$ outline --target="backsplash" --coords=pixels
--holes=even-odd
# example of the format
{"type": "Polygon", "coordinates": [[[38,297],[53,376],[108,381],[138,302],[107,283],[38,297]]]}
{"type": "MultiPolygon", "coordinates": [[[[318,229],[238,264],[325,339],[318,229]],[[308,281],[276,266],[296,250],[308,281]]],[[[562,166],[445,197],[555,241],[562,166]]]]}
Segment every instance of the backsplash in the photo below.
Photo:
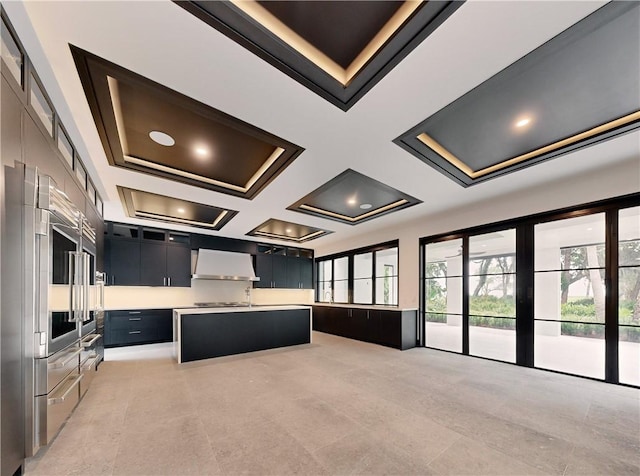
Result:
{"type": "MultiPolygon", "coordinates": [[[[188,288],[170,287],[114,286],[106,286],[105,291],[105,306],[106,310],[145,308],[168,308],[193,306],[195,302],[243,302],[247,300],[245,290],[249,283],[240,281],[192,280],[192,287],[188,288]]],[[[251,301],[253,305],[300,304],[313,304],[314,291],[310,289],[261,289],[251,289],[251,301]]]]}

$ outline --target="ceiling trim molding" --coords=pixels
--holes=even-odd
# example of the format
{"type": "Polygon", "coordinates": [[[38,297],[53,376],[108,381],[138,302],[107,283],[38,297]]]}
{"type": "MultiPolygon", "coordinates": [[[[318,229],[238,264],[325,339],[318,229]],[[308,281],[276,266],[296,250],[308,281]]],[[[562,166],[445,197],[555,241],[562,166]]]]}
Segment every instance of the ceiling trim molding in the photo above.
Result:
{"type": "Polygon", "coordinates": [[[568,28],[419,123],[392,141],[431,167],[465,187],[479,183],[612,139],[640,128],[640,113],[637,80],[638,44],[628,39],[637,35],[638,4],[633,2],[610,2],[568,28]],[[575,58],[582,58],[581,62],[571,62],[575,58]],[[608,75],[597,74],[607,70],[608,75]],[[501,154],[500,150],[512,151],[501,154]]]}
{"type": "Polygon", "coordinates": [[[267,220],[247,233],[245,234],[248,236],[256,236],[280,240],[289,241],[297,243],[301,243],[322,237],[332,233],[332,231],[285,221],[271,218],[267,220]],[[275,224],[276,229],[278,224],[285,227],[285,233],[278,233],[266,231],[264,229],[273,229],[275,224]],[[301,227],[310,231],[302,236],[294,236],[295,230],[301,227]],[[287,232],[292,232],[291,234],[287,234],[287,232]]]}
{"type": "Polygon", "coordinates": [[[121,186],[117,186],[117,190],[126,215],[132,218],[146,219],[189,226],[211,230],[218,231],[224,227],[238,212],[234,210],[226,209],[196,202],[185,200],[180,198],[167,196],[121,186]],[[200,207],[205,207],[215,211],[217,215],[215,219],[210,223],[173,216],[143,211],[136,208],[133,197],[133,193],[140,193],[155,196],[161,198],[194,205],[200,207]]]}
{"type": "Polygon", "coordinates": [[[374,52],[364,50],[361,57],[356,58],[348,68],[344,69],[336,64],[330,65],[313,52],[314,48],[307,48],[290,44],[291,36],[283,33],[276,34],[263,24],[264,18],[273,15],[260,15],[255,12],[265,9],[259,6],[245,5],[245,1],[196,1],[174,0],[175,3],[292,78],[344,111],[348,110],[465,2],[461,1],[432,1],[420,2],[410,1],[397,12],[398,17],[389,21],[389,28],[395,28],[394,33],[384,32],[369,43],[374,52]]]}
{"type": "Polygon", "coordinates": [[[305,149],[252,125],[115,64],[70,44],[71,50],[90,109],[108,161],[110,165],[128,169],[251,200],[272,181],[302,153],[305,149]],[[156,97],[180,111],[199,117],[226,130],[232,130],[234,134],[240,134],[274,149],[263,160],[251,177],[244,183],[230,183],[225,180],[218,180],[213,176],[206,176],[162,163],[155,162],[152,157],[141,157],[130,152],[124,128],[124,120],[120,102],[118,81],[123,81],[156,97]]]}

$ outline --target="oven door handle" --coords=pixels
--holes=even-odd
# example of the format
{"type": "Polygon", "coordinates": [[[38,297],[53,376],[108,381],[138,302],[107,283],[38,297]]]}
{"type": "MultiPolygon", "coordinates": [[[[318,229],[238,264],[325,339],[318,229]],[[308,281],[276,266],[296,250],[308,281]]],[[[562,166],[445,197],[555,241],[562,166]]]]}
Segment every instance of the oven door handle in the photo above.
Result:
{"type": "Polygon", "coordinates": [[[76,262],[75,256],[74,252],[68,252],[69,260],[68,262],[69,266],[68,272],[69,290],[69,322],[76,322],[76,312],[77,308],[76,301],[77,297],[75,292],[76,270],[75,262],[76,262]]]}
{"type": "Polygon", "coordinates": [[[90,334],[84,338],[81,342],[81,346],[84,348],[88,348],[90,347],[103,336],[99,335],[101,334],[90,334]],[[86,339],[91,339],[89,340],[86,339]]]}
{"type": "Polygon", "coordinates": [[[84,251],[82,255],[83,267],[83,289],[84,293],[83,314],[83,321],[86,322],[90,320],[90,273],[90,261],[89,254],[84,251]]]}
{"type": "Polygon", "coordinates": [[[77,356],[81,353],[82,349],[83,348],[79,348],[65,358],[61,358],[56,360],[56,361],[48,363],[47,366],[49,369],[62,368],[64,367],[70,362],[77,356]]]}
{"type": "Polygon", "coordinates": [[[49,398],[47,401],[48,405],[53,405],[57,404],[64,403],[65,399],[67,398],[74,388],[76,388],[84,376],[84,374],[79,374],[74,381],[62,395],[58,397],[53,398],[49,398]]]}

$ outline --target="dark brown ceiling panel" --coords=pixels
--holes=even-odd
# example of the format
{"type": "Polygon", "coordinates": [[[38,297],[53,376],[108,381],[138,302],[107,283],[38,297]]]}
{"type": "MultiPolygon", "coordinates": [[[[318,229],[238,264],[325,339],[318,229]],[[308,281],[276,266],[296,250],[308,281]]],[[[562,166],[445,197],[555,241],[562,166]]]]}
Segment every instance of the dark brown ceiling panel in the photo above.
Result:
{"type": "Polygon", "coordinates": [[[246,234],[250,236],[255,236],[263,238],[269,238],[296,242],[300,243],[312,240],[331,233],[332,231],[295,223],[274,219],[269,219],[246,234]]]}
{"type": "Polygon", "coordinates": [[[126,213],[130,217],[134,218],[149,219],[218,231],[236,215],[237,211],[226,209],[143,191],[118,186],[117,188],[126,213]]]}
{"type": "Polygon", "coordinates": [[[180,6],[343,110],[348,110],[409,53],[428,36],[458,8],[462,5],[462,1],[275,1],[236,0],[228,2],[210,1],[175,1],[180,6]]]}
{"type": "Polygon", "coordinates": [[[106,154],[110,164],[245,198],[251,199],[282,171],[304,150],[300,147],[150,80],[71,45],[71,50],[106,154]],[[161,132],[158,143],[151,137],[161,132]]]}
{"type": "Polygon", "coordinates": [[[260,5],[303,38],[346,70],[404,3],[403,1],[308,1],[303,2],[295,1],[257,1],[260,5]]]}
{"type": "Polygon", "coordinates": [[[436,169],[464,186],[469,186],[614,137],[640,128],[640,2],[611,2],[514,63],[397,138],[394,142],[436,169]]]}
{"type": "Polygon", "coordinates": [[[292,205],[288,209],[326,218],[353,225],[390,213],[421,203],[421,201],[385,184],[350,169],[348,169],[292,205]]]}

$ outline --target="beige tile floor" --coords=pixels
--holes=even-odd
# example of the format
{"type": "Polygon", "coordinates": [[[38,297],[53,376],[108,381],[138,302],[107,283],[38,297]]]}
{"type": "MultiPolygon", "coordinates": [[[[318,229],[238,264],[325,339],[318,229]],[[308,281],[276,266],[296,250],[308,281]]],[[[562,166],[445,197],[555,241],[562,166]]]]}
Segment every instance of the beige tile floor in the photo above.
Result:
{"type": "Polygon", "coordinates": [[[640,394],[639,390],[427,349],[414,349],[404,352],[314,332],[314,344],[179,365],[167,358],[108,361],[102,364],[90,390],[53,443],[27,463],[26,475],[201,475],[376,474],[518,475],[533,474],[580,475],[640,475],[640,394]]]}

